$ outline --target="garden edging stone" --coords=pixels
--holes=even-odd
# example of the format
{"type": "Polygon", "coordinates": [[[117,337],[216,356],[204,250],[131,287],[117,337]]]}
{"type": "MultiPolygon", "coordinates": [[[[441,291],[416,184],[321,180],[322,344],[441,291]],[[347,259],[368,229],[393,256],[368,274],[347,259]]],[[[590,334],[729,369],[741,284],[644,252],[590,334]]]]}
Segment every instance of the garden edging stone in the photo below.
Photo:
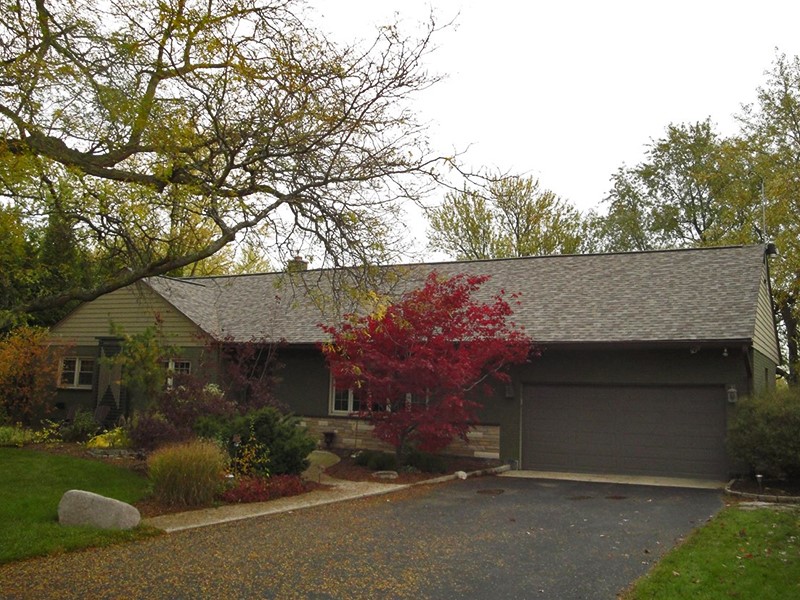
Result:
{"type": "Polygon", "coordinates": [[[735,483],[736,479],[731,479],[725,488],[725,493],[737,497],[749,500],[754,500],[764,502],[786,504],[800,504],[800,497],[796,496],[786,496],[767,494],[757,494],[746,492],[737,491],[732,489],[733,484],[735,483]]]}

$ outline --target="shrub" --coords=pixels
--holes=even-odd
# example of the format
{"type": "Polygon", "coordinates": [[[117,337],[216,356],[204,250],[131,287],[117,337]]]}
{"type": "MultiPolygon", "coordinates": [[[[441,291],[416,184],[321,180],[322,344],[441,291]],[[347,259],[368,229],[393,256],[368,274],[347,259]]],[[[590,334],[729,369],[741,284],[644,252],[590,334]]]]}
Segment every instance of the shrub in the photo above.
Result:
{"type": "Polygon", "coordinates": [[[254,476],[269,477],[269,451],[259,440],[254,433],[253,423],[251,420],[248,436],[243,443],[237,441],[238,437],[234,437],[235,454],[232,454],[231,468],[234,474],[238,476],[254,476]]]}
{"type": "Polygon", "coordinates": [[[33,432],[33,443],[53,443],[62,441],[61,432],[62,423],[47,419],[41,421],[41,427],[33,432]]]}
{"type": "Polygon", "coordinates": [[[231,503],[238,503],[261,502],[288,496],[292,496],[304,493],[307,489],[305,484],[298,475],[279,475],[269,478],[257,476],[249,476],[237,478],[234,486],[224,491],[220,496],[223,501],[231,503]]]}
{"type": "Polygon", "coordinates": [[[86,444],[86,448],[95,448],[99,449],[110,448],[128,448],[132,446],[131,441],[124,427],[117,427],[108,431],[92,437],[86,444]]]}
{"type": "Polygon", "coordinates": [[[200,379],[189,376],[181,376],[175,375],[175,380],[177,384],[158,395],[156,401],[159,413],[178,428],[191,429],[200,416],[233,416],[236,412],[236,404],[225,398],[224,392],[217,386],[213,384],[202,384],[200,379]]]}
{"type": "Polygon", "coordinates": [[[129,425],[128,435],[134,447],[149,451],[176,441],[184,441],[192,438],[192,432],[187,429],[179,429],[164,417],[161,413],[153,411],[136,414],[129,425]]]}
{"type": "Polygon", "coordinates": [[[55,384],[59,366],[59,354],[49,343],[47,329],[22,326],[0,338],[0,413],[7,424],[19,423],[30,426],[38,422],[49,410],[56,391],[55,384]]]}
{"type": "Polygon", "coordinates": [[[379,451],[370,450],[366,450],[358,453],[355,458],[355,463],[376,471],[393,470],[397,470],[397,461],[395,455],[379,451]]]}
{"type": "Polygon", "coordinates": [[[100,428],[92,413],[86,411],[78,410],[75,414],[73,420],[69,423],[62,425],[60,430],[61,438],[66,442],[85,442],[97,433],[100,428]]]}
{"type": "Polygon", "coordinates": [[[249,503],[266,501],[270,499],[269,482],[267,478],[260,476],[241,476],[236,478],[233,486],[220,494],[220,498],[225,502],[232,503],[249,503]]]}
{"type": "Polygon", "coordinates": [[[32,430],[18,426],[0,426],[0,446],[14,446],[21,447],[24,445],[33,441],[34,434],[32,430]]]}
{"type": "Polygon", "coordinates": [[[406,460],[406,465],[425,473],[445,473],[447,469],[444,459],[440,456],[428,453],[417,451],[412,451],[408,456],[406,460]]]}
{"type": "Polygon", "coordinates": [[[224,472],[227,466],[227,456],[224,450],[216,443],[206,440],[195,440],[163,447],[155,452],[148,458],[148,469],[155,497],[161,501],[171,505],[190,506],[200,506],[209,505],[221,489],[224,479],[224,472]]]}
{"type": "Polygon", "coordinates": [[[777,390],[771,393],[751,398],[745,398],[738,403],[735,416],[728,435],[728,447],[732,458],[748,467],[752,473],[758,473],[771,478],[786,477],[795,479],[800,478],[800,437],[797,432],[800,431],[800,388],[794,387],[777,390]]]}
{"type": "Polygon", "coordinates": [[[316,447],[316,440],[310,436],[305,429],[299,426],[299,419],[291,415],[285,415],[273,407],[266,407],[252,413],[253,429],[256,438],[268,449],[270,458],[270,468],[273,475],[291,474],[300,475],[309,465],[308,456],[316,447]]]}
{"type": "Polygon", "coordinates": [[[299,425],[296,417],[282,414],[274,407],[266,407],[243,416],[229,418],[221,417],[201,417],[195,424],[195,433],[200,436],[219,440],[227,447],[231,455],[235,457],[240,452],[239,448],[246,445],[252,436],[262,445],[269,458],[269,470],[272,475],[291,474],[301,474],[308,466],[308,456],[316,446],[316,441],[299,425]],[[240,447],[234,446],[234,438],[242,442],[240,447]]]}

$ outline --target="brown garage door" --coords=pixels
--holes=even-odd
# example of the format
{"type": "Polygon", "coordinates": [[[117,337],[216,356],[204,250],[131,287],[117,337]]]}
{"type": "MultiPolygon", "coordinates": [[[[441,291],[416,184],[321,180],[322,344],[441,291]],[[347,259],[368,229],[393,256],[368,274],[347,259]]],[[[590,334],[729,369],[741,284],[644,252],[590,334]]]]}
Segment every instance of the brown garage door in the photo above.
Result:
{"type": "Polygon", "coordinates": [[[522,411],[522,468],[536,470],[722,479],[728,474],[725,450],[725,394],[722,386],[691,387],[589,386],[526,386],[522,411]]]}

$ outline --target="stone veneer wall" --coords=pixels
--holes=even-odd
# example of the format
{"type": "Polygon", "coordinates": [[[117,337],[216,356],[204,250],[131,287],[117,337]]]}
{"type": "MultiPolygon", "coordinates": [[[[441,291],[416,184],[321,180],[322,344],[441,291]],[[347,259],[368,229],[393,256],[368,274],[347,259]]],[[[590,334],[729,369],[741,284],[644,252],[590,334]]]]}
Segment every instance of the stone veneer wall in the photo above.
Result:
{"type": "MultiPolygon", "coordinates": [[[[324,432],[335,432],[332,448],[353,450],[362,449],[379,450],[393,452],[392,448],[387,444],[378,440],[372,436],[372,426],[362,420],[345,417],[336,417],[320,418],[302,417],[300,421],[301,426],[305,426],[311,435],[317,439],[320,448],[324,448],[324,432]]],[[[500,425],[479,425],[468,434],[469,444],[465,444],[462,440],[458,439],[445,449],[441,454],[491,459],[499,459],[500,435],[500,425]]]]}

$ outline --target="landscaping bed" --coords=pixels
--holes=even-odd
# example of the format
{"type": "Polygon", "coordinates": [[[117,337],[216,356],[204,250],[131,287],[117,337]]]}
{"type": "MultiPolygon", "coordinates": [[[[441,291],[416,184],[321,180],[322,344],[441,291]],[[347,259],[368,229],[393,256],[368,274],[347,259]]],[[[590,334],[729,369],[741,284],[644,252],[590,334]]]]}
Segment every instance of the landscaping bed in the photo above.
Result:
{"type": "MultiPolygon", "coordinates": [[[[502,464],[500,460],[485,459],[470,457],[448,456],[441,456],[445,466],[443,472],[424,472],[413,470],[406,470],[401,467],[396,471],[398,475],[397,479],[382,480],[389,483],[408,484],[431,479],[458,471],[468,472],[497,467],[502,464]]],[[[337,463],[325,469],[325,473],[334,478],[355,481],[382,481],[375,476],[375,471],[367,467],[356,463],[355,453],[347,450],[333,450],[342,459],[337,463]]]]}
{"type": "MultiPolygon", "coordinates": [[[[27,446],[29,449],[48,453],[98,461],[130,470],[145,476],[147,472],[146,454],[139,452],[119,452],[99,450],[89,450],[83,444],[58,442],[57,443],[37,444],[27,446]]],[[[152,517],[186,511],[190,509],[180,505],[173,505],[161,502],[151,494],[133,503],[143,518],[152,517]]],[[[305,484],[306,492],[323,487],[318,483],[306,480],[305,484]]]]}
{"type": "Polygon", "coordinates": [[[793,498],[800,498],[800,481],[796,480],[772,479],[763,479],[760,485],[756,479],[748,478],[740,478],[732,481],[728,489],[735,494],[744,494],[748,496],[769,497],[784,498],[788,501],[793,498]]]}

